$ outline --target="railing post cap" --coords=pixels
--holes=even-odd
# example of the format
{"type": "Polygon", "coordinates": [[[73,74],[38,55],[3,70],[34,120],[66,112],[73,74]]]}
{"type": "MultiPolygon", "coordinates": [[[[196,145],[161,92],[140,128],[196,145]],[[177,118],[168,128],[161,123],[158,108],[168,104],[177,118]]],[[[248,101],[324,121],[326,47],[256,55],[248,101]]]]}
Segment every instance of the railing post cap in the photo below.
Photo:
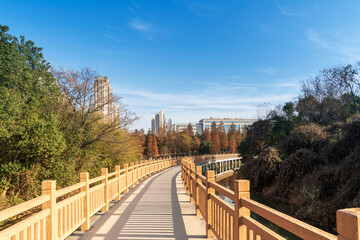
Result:
{"type": "Polygon", "coordinates": [[[56,189],[56,180],[45,180],[43,181],[42,182],[42,189],[44,190],[48,189],[46,190],[51,189],[56,189]]]}
{"type": "Polygon", "coordinates": [[[89,172],[81,172],[80,174],[80,178],[83,179],[84,178],[88,178],[89,176],[89,172]]]}
{"type": "Polygon", "coordinates": [[[108,168],[101,168],[101,173],[108,173],[108,168]]]}
{"type": "Polygon", "coordinates": [[[250,181],[248,180],[235,180],[234,185],[234,189],[235,191],[244,192],[249,192],[250,190],[250,181]]]}
{"type": "Polygon", "coordinates": [[[207,171],[206,173],[206,177],[209,178],[214,178],[215,176],[215,171],[207,171]]]}
{"type": "Polygon", "coordinates": [[[348,208],[350,209],[345,209],[339,210],[336,212],[337,222],[337,231],[342,238],[352,240],[356,240],[360,239],[360,208],[348,208]]]}

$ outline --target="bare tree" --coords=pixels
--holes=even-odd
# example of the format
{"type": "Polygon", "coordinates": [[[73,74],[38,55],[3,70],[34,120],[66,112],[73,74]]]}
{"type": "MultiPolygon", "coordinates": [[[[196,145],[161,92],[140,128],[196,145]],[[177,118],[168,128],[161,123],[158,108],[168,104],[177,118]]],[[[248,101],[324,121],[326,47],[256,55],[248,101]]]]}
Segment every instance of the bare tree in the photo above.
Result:
{"type": "Polygon", "coordinates": [[[127,105],[123,105],[120,100],[121,98],[109,92],[107,96],[100,99],[98,95],[101,90],[97,85],[97,81],[101,78],[97,72],[86,67],[79,70],[74,70],[70,69],[66,70],[62,68],[58,69],[53,68],[52,72],[56,79],[62,93],[62,97],[66,106],[71,110],[66,113],[68,118],[71,118],[71,122],[79,125],[79,127],[87,131],[91,131],[93,137],[85,140],[82,144],[82,148],[100,140],[105,140],[105,136],[119,128],[126,128],[139,118],[127,108],[127,105]]]}

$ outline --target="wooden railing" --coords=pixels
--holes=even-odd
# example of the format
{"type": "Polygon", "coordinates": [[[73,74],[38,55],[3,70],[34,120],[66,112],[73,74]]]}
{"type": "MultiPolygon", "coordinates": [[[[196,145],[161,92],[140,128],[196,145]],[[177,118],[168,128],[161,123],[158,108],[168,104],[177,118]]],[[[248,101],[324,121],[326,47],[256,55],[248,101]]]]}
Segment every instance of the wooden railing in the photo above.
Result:
{"type": "Polygon", "coordinates": [[[201,166],[195,166],[193,159],[189,158],[181,160],[181,172],[182,180],[191,200],[196,205],[196,215],[203,217],[206,222],[206,233],[208,238],[215,237],[220,240],[260,240],[264,239],[269,240],[286,239],[269,229],[250,217],[250,210],[280,227],[306,240],[360,240],[360,208],[345,209],[337,211],[337,227],[338,237],[266,206],[250,199],[250,184],[248,180],[236,180],[234,183],[234,191],[231,190],[215,182],[215,171],[206,171],[206,177],[202,175],[201,166]],[[235,203],[232,205],[222,199],[219,195],[225,196],[235,203]]]}
{"type": "Polygon", "coordinates": [[[120,194],[126,193],[140,181],[154,173],[179,164],[181,160],[175,159],[166,159],[162,160],[151,160],[137,162],[128,164],[124,164],[124,168],[120,170],[120,166],[115,166],[115,171],[109,174],[107,168],[101,169],[101,176],[89,180],[89,172],[84,172],[80,173],[80,182],[71,186],[60,189],[56,189],[56,181],[51,180],[42,182],[42,195],[38,197],[2,211],[0,211],[0,222],[5,221],[13,217],[35,208],[41,206],[41,210],[27,218],[5,229],[0,232],[0,240],[63,240],[81,226],[81,230],[87,230],[90,226],[90,217],[100,210],[104,212],[108,211],[109,203],[113,200],[117,201],[120,200],[120,194]]]}

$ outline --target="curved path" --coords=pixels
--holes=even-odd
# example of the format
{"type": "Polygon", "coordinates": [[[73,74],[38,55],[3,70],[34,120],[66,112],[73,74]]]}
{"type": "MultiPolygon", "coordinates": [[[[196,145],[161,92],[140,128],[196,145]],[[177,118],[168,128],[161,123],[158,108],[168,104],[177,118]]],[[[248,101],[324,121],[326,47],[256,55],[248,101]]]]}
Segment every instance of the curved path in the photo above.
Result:
{"type": "Polygon", "coordinates": [[[103,240],[126,239],[174,239],[178,240],[193,239],[206,239],[204,220],[200,217],[195,216],[195,207],[190,201],[181,181],[180,171],[180,167],[176,166],[156,174],[146,179],[135,187],[118,202],[111,207],[108,212],[99,215],[89,230],[83,233],[77,232],[70,236],[68,240],[82,239],[87,240],[103,240]]]}

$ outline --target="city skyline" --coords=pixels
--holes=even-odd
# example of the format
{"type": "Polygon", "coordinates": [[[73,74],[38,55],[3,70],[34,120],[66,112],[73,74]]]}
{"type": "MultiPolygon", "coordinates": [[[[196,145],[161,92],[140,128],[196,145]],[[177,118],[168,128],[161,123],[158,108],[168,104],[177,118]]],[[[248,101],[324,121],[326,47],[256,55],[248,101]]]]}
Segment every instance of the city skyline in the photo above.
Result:
{"type": "Polygon", "coordinates": [[[140,128],[149,129],[151,124],[149,120],[158,109],[163,109],[174,122],[195,121],[205,117],[256,118],[256,105],[269,103],[273,106],[292,100],[299,94],[301,82],[316,75],[322,69],[343,64],[353,63],[360,60],[360,52],[359,43],[360,29],[352,24],[360,20],[357,10],[360,6],[359,1],[346,1],[340,5],[336,0],[306,1],[296,2],[288,0],[258,1],[176,1],[127,1],[100,3],[96,1],[64,1],[45,5],[43,1],[9,1],[2,3],[3,12],[0,16],[1,23],[10,27],[10,33],[16,36],[23,35],[42,48],[44,56],[53,66],[77,69],[83,66],[87,66],[112,79],[112,89],[141,119],[131,128],[140,128]]]}

